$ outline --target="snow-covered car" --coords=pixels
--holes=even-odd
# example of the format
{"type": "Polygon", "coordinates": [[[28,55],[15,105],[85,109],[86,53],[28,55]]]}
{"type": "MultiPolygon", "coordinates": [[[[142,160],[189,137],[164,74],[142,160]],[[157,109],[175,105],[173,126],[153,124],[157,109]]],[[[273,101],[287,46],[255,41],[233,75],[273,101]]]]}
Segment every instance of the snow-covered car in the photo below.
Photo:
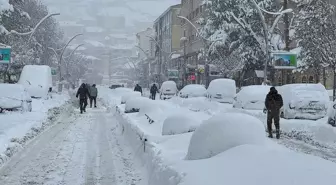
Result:
{"type": "Polygon", "coordinates": [[[32,110],[32,100],[29,94],[26,89],[22,85],[18,84],[0,84],[0,113],[4,110],[17,110],[19,109],[23,111],[27,111],[31,112],[32,110]]]}
{"type": "Polygon", "coordinates": [[[136,97],[141,97],[141,93],[136,91],[131,91],[133,92],[128,92],[124,93],[124,94],[121,99],[121,104],[125,104],[127,101],[128,100],[131,98],[136,97]]]}
{"type": "Polygon", "coordinates": [[[242,87],[240,91],[237,94],[234,99],[233,107],[236,108],[246,109],[257,110],[263,110],[265,106],[265,99],[270,89],[270,86],[258,85],[252,85],[250,86],[242,87]]]}
{"type": "Polygon", "coordinates": [[[234,80],[230,79],[220,78],[221,79],[216,79],[211,81],[207,90],[207,96],[210,100],[214,100],[219,102],[222,103],[231,103],[231,105],[234,101],[234,98],[236,94],[236,84],[234,80]]]}
{"type": "Polygon", "coordinates": [[[322,84],[287,84],[289,85],[284,85],[280,87],[277,87],[278,92],[282,95],[284,104],[281,109],[280,116],[287,119],[307,119],[316,120],[322,118],[326,116],[329,104],[329,99],[328,92],[322,84]]]}
{"type": "Polygon", "coordinates": [[[332,106],[328,112],[328,123],[333,126],[336,127],[336,99],[332,104],[332,106]]]}
{"type": "Polygon", "coordinates": [[[182,98],[201,97],[205,97],[206,96],[206,92],[207,92],[205,87],[203,85],[197,84],[191,84],[189,85],[188,85],[183,88],[179,91],[178,96],[182,98]]]}
{"type": "Polygon", "coordinates": [[[175,82],[173,81],[166,81],[161,85],[160,92],[160,99],[163,100],[169,99],[173,97],[174,96],[176,96],[178,89],[177,91],[177,86],[175,82]]]}
{"type": "Polygon", "coordinates": [[[31,96],[31,97],[36,98],[41,98],[48,97],[48,92],[51,87],[52,89],[52,78],[51,69],[49,66],[43,65],[25,65],[23,69],[20,76],[18,83],[19,84],[23,85],[27,90],[31,96]]]}

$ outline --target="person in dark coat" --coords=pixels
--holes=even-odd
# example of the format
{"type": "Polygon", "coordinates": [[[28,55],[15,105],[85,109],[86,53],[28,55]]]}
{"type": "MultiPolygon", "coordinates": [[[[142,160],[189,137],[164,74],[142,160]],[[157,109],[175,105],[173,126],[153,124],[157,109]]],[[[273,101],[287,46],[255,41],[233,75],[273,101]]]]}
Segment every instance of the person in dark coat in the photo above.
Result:
{"type": "Polygon", "coordinates": [[[275,88],[276,87],[272,87],[271,86],[270,91],[267,95],[265,101],[265,105],[267,112],[267,127],[269,135],[268,137],[273,138],[272,131],[272,122],[274,119],[274,122],[276,130],[276,138],[279,139],[280,137],[280,122],[279,124],[280,118],[280,110],[283,105],[283,101],[282,97],[277,91],[275,88]]]}
{"type": "Polygon", "coordinates": [[[95,109],[97,107],[96,104],[97,97],[98,93],[98,91],[95,84],[94,83],[90,89],[90,108],[92,108],[92,104],[94,101],[94,105],[95,109]]]}
{"type": "Polygon", "coordinates": [[[155,100],[156,96],[157,91],[158,93],[158,89],[156,85],[157,84],[153,84],[150,90],[151,95],[151,99],[154,100],[155,100]]]}
{"type": "Polygon", "coordinates": [[[84,83],[79,87],[79,88],[76,94],[76,98],[80,97],[79,98],[80,108],[81,113],[86,112],[87,100],[87,99],[90,95],[88,89],[84,83]]]}
{"type": "Polygon", "coordinates": [[[137,91],[141,93],[142,95],[142,89],[140,85],[138,84],[137,83],[134,89],[134,91],[137,91]]]}

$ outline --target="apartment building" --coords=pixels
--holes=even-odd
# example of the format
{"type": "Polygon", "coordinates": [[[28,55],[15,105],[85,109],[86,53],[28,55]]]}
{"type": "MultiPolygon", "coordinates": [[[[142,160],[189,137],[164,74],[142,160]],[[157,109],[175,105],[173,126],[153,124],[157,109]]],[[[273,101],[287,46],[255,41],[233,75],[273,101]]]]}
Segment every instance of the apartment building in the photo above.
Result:
{"type": "MultiPolygon", "coordinates": [[[[192,25],[184,19],[181,19],[182,37],[186,37],[185,41],[181,42],[180,45],[182,49],[181,51],[185,52],[185,58],[186,62],[185,66],[187,67],[185,76],[187,83],[204,83],[204,67],[205,61],[201,60],[198,56],[200,51],[204,46],[202,38],[197,36],[197,30],[193,27],[200,28],[200,25],[196,22],[204,15],[205,11],[205,5],[202,4],[203,0],[181,0],[181,7],[180,16],[187,18],[193,25],[192,25]]],[[[180,56],[180,60],[184,60],[184,58],[180,56]]]]}
{"type": "MultiPolygon", "coordinates": [[[[181,20],[176,16],[180,13],[181,5],[179,4],[170,7],[155,20],[154,22],[155,38],[151,38],[155,41],[156,46],[155,53],[156,61],[155,65],[157,70],[154,72],[161,78],[161,76],[166,76],[168,69],[177,67],[172,65],[171,58],[172,54],[180,50],[181,26],[181,20]]],[[[164,79],[160,79],[157,81],[161,81],[164,79]]]]}

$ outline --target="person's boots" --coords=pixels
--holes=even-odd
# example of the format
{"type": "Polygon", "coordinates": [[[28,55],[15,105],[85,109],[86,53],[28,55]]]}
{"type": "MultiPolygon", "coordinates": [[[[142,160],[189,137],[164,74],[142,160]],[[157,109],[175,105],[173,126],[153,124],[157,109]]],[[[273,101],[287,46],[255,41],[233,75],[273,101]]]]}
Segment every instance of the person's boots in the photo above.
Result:
{"type": "Polygon", "coordinates": [[[280,139],[280,130],[279,125],[276,125],[276,138],[279,139],[280,139]]]}
{"type": "Polygon", "coordinates": [[[272,125],[268,124],[267,123],[268,132],[268,136],[269,138],[273,138],[272,127],[272,125]]]}

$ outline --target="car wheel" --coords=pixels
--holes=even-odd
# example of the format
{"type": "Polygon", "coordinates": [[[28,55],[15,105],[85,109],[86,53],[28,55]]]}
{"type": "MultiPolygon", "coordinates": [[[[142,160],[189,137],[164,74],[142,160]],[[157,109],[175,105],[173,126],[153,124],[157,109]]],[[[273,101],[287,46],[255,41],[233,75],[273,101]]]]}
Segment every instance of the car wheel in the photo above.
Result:
{"type": "Polygon", "coordinates": [[[281,111],[280,116],[280,118],[285,118],[284,113],[285,112],[281,111]]]}

